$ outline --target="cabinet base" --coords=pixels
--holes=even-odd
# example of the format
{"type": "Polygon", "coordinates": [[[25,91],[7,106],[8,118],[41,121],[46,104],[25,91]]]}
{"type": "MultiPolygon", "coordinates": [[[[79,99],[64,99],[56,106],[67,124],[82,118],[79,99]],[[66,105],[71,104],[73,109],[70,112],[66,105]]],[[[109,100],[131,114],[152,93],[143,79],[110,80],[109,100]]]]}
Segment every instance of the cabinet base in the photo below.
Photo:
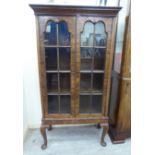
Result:
{"type": "Polygon", "coordinates": [[[108,132],[109,127],[108,120],[109,119],[101,119],[103,120],[94,119],[90,118],[92,119],[80,119],[82,118],[78,119],[76,118],[75,120],[69,119],[63,120],[61,119],[44,119],[42,120],[42,124],[40,128],[41,134],[43,138],[43,142],[44,142],[41,146],[42,150],[45,150],[47,147],[48,139],[47,141],[46,129],[52,130],[50,129],[52,129],[52,125],[61,124],[59,123],[63,124],[78,124],[76,123],[81,124],[98,124],[102,129],[103,127],[103,130],[101,138],[101,142],[100,142],[102,146],[106,146],[107,145],[105,141],[105,137],[108,132]],[[64,123],[63,122],[64,120],[64,123]]]}

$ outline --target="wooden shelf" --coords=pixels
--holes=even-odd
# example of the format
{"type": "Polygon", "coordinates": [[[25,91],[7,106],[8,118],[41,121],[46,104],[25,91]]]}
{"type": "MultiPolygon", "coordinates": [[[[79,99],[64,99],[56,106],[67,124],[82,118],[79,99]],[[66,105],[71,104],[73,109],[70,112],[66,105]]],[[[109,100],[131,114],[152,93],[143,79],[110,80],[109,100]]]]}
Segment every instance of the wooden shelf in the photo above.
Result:
{"type": "Polygon", "coordinates": [[[71,95],[71,93],[69,92],[59,92],[61,93],[55,92],[48,92],[48,95],[71,95]]]}
{"type": "Polygon", "coordinates": [[[103,91],[101,90],[99,91],[94,90],[90,91],[80,91],[80,95],[102,95],[103,93],[103,91]]]}
{"type": "Polygon", "coordinates": [[[104,73],[104,70],[80,70],[80,73],[104,73]]]}
{"type": "Polygon", "coordinates": [[[70,48],[72,46],[69,45],[65,45],[67,46],[63,45],[44,45],[45,48],[70,48]]]}
{"type": "MultiPolygon", "coordinates": [[[[59,73],[57,72],[62,73],[71,73],[71,71],[69,70],[46,70],[46,73],[59,73]]],[[[80,73],[104,73],[104,71],[102,70],[80,70],[80,73]]]]}
{"type": "Polygon", "coordinates": [[[82,48],[101,48],[106,49],[106,46],[79,46],[82,48]]]}
{"type": "Polygon", "coordinates": [[[68,70],[46,70],[46,73],[59,73],[57,72],[62,73],[70,73],[72,71],[68,70]]]}
{"type": "Polygon", "coordinates": [[[80,95],[103,95],[103,93],[101,92],[88,92],[90,93],[86,92],[80,92],[80,95]]]}

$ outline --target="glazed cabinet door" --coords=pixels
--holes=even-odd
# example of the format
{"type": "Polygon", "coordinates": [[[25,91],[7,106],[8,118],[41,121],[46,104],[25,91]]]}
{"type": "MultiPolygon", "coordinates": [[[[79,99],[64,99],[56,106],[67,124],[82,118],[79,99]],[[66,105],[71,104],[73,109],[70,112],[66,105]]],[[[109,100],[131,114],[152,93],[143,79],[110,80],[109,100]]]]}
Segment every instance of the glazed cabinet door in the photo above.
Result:
{"type": "Polygon", "coordinates": [[[40,41],[39,39],[40,45],[39,50],[40,70],[41,88],[43,109],[43,113],[45,117],[57,117],[61,115],[61,113],[65,117],[72,117],[74,114],[74,98],[73,100],[74,94],[74,73],[75,71],[74,62],[75,30],[75,17],[62,17],[40,16],[38,18],[40,41]]]}
{"type": "Polygon", "coordinates": [[[79,117],[82,116],[90,117],[95,116],[100,116],[105,114],[104,109],[105,111],[107,92],[107,87],[109,76],[110,54],[112,25],[113,21],[111,18],[89,17],[78,17],[77,23],[77,53],[76,62],[77,77],[76,75],[77,81],[77,98],[76,113],[79,117]]]}

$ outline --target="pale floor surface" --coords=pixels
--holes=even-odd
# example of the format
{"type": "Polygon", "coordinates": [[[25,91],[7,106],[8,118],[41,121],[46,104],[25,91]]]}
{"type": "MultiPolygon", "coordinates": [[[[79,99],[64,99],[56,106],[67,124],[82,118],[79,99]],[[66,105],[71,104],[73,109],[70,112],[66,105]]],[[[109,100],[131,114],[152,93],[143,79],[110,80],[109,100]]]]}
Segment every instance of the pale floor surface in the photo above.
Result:
{"type": "Polygon", "coordinates": [[[102,129],[98,129],[94,126],[73,126],[71,127],[54,127],[52,131],[47,131],[48,142],[48,146],[46,150],[41,150],[40,146],[43,142],[39,129],[35,129],[31,130],[27,133],[27,136],[24,142],[23,151],[23,155],[130,155],[131,153],[131,141],[130,139],[126,140],[126,142],[122,144],[112,144],[108,135],[107,135],[105,139],[107,143],[107,147],[102,147],[99,142],[100,142],[101,132],[102,134],[102,129]]]}

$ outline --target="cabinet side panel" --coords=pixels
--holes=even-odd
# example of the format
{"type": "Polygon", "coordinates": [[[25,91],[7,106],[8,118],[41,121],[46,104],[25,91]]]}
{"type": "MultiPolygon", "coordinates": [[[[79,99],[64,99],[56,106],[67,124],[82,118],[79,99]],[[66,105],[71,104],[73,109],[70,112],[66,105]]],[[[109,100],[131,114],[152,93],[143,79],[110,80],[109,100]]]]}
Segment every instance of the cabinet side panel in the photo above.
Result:
{"type": "Polygon", "coordinates": [[[45,80],[46,82],[45,78],[46,80],[45,75],[45,66],[44,57],[43,53],[44,54],[42,49],[43,49],[42,45],[41,41],[42,43],[41,38],[42,38],[41,35],[41,27],[40,20],[38,16],[34,16],[36,17],[36,22],[37,38],[37,43],[38,59],[39,73],[40,89],[41,98],[42,112],[42,116],[44,119],[46,111],[46,106],[44,105],[47,105],[47,97],[46,87],[45,80]]]}
{"type": "Polygon", "coordinates": [[[109,97],[110,93],[111,80],[112,68],[113,57],[114,49],[115,39],[116,33],[116,29],[117,17],[115,17],[114,19],[113,17],[112,28],[111,33],[111,37],[109,38],[110,40],[110,48],[109,45],[107,51],[108,53],[106,59],[106,68],[105,73],[106,71],[105,75],[106,73],[105,77],[104,84],[106,87],[103,89],[107,91],[104,92],[106,93],[104,99],[104,116],[107,116],[108,114],[109,97]]]}

